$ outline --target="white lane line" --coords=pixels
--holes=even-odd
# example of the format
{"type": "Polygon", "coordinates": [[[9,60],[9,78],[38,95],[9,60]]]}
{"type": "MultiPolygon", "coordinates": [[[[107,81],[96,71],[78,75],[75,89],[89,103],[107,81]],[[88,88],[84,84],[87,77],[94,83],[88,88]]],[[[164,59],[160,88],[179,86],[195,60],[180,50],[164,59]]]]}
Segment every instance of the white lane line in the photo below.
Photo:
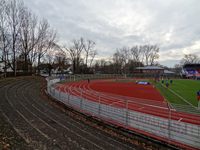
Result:
{"type": "Polygon", "coordinates": [[[21,114],[17,109],[16,111],[28,124],[42,135],[47,139],[50,140],[50,137],[41,131],[31,123],[30,124],[29,120],[27,120],[25,116],[21,114]]]}
{"type": "Polygon", "coordinates": [[[20,137],[22,137],[27,144],[30,144],[30,140],[27,138],[26,137],[24,133],[21,132],[23,131],[21,131],[15,127],[15,126],[10,120],[7,115],[3,112],[1,112],[4,117],[5,117],[9,124],[10,124],[20,137]]]}
{"type": "MultiPolygon", "coordinates": [[[[75,125],[70,123],[67,123],[79,129],[89,135],[93,137],[102,141],[102,139],[97,137],[98,136],[95,136],[92,134],[86,131],[81,129],[75,125]]],[[[114,142],[115,142],[129,148],[133,148],[120,142],[113,139],[114,138],[106,137],[108,138],[114,142]]],[[[113,147],[116,147],[114,145],[106,141],[103,142],[105,142],[113,147]]],[[[69,93],[66,91],[66,88],[70,88],[71,90],[71,84],[69,87],[69,85],[65,87],[65,92],[69,93]]],[[[52,114],[58,118],[56,114],[51,112],[52,114]]],[[[79,122],[75,121],[74,120],[75,123],[80,124],[79,122]]],[[[39,108],[38,111],[40,111],[39,108]]],[[[41,107],[43,107],[42,105],[41,107]]]]}
{"type": "Polygon", "coordinates": [[[181,118],[177,121],[180,122],[182,122],[180,121],[184,118],[181,118]]]}
{"type": "MultiPolygon", "coordinates": [[[[43,136],[47,139],[49,140],[50,138],[45,134],[33,125],[18,111],[14,106],[13,103],[11,103],[8,97],[7,92],[7,90],[5,94],[5,95],[8,102],[11,106],[12,108],[13,106],[13,108],[25,121],[33,128],[37,131],[43,136]]],[[[12,87],[13,89],[13,86],[12,87]]],[[[15,94],[16,94],[16,93],[15,92],[15,94]]]]}
{"type": "Polygon", "coordinates": [[[144,108],[146,107],[142,107],[140,108],[138,109],[140,110],[144,108]]]}
{"type": "MultiPolygon", "coordinates": [[[[34,113],[29,110],[28,107],[26,107],[20,100],[19,102],[22,106],[23,107],[28,111],[26,112],[28,112],[34,116],[36,118],[42,122],[51,129],[56,132],[58,131],[47,123],[47,122],[40,118],[34,113]]],[[[24,99],[25,98],[24,91],[22,91],[22,95],[24,99]]],[[[18,92],[16,90],[15,97],[17,97],[16,93],[18,92]]],[[[32,106],[34,105],[33,103],[32,106]]]]}
{"type": "Polygon", "coordinates": [[[123,102],[121,103],[126,102],[122,100],[118,100],[118,101],[110,103],[108,106],[114,106],[112,105],[117,104],[121,102],[123,102]]]}
{"type": "MultiPolygon", "coordinates": [[[[50,119],[55,122],[60,126],[67,130],[67,131],[71,132],[82,139],[88,142],[89,143],[93,144],[94,145],[100,149],[104,150],[102,149],[105,149],[101,147],[91,141],[87,139],[81,135],[77,133],[72,130],[71,130],[67,127],[61,123],[52,118],[45,114],[44,115],[50,119]]],[[[80,130],[84,132],[87,132],[83,130],[79,128],[79,130],[80,130]]],[[[36,110],[41,111],[39,109],[36,110]]]]}
{"type": "MultiPolygon", "coordinates": [[[[72,130],[71,130],[67,127],[61,123],[57,121],[48,115],[43,113],[43,115],[55,122],[60,126],[64,128],[68,131],[76,135],[89,143],[90,143],[95,146],[99,148],[100,149],[104,150],[104,148],[99,146],[93,142],[87,139],[81,135],[77,133],[72,130]]],[[[88,134],[89,133],[85,131],[80,128],[79,128],[76,126],[70,123],[69,124],[75,127],[83,132],[84,132],[88,134]]],[[[33,105],[33,107],[37,110],[42,113],[40,110],[33,105]]]]}

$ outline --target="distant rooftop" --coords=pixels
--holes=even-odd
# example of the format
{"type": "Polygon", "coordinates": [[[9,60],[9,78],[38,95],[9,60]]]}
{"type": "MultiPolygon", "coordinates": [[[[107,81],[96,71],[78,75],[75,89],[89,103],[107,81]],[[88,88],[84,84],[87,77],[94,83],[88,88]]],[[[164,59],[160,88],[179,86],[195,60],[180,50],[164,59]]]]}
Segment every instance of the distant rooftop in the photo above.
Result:
{"type": "Polygon", "coordinates": [[[176,74],[173,72],[168,70],[164,70],[164,74],[176,74]]]}
{"type": "Polygon", "coordinates": [[[144,67],[138,67],[135,69],[148,70],[164,70],[164,68],[157,66],[146,66],[144,67]]]}

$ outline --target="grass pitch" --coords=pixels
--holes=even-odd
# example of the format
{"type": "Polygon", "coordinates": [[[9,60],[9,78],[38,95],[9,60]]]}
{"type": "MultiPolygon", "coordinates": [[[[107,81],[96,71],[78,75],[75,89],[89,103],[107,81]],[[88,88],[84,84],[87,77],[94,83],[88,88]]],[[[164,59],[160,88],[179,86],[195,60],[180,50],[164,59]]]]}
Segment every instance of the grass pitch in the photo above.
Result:
{"type": "MultiPolygon", "coordinates": [[[[169,85],[169,88],[166,88],[164,83],[163,85],[160,80],[160,82],[155,84],[155,85],[159,90],[164,97],[171,103],[186,105],[190,105],[190,104],[196,107],[197,107],[198,103],[196,94],[199,89],[200,91],[200,81],[196,80],[192,80],[176,79],[178,80],[173,80],[173,83],[169,85]]],[[[166,84],[166,79],[165,82],[166,84]]]]}

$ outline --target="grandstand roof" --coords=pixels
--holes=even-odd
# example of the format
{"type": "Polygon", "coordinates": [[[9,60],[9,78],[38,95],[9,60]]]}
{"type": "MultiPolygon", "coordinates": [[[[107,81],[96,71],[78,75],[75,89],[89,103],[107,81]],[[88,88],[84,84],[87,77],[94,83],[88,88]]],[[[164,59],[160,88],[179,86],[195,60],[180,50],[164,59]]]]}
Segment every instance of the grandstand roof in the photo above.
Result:
{"type": "Polygon", "coordinates": [[[185,64],[184,63],[183,68],[188,67],[200,67],[200,63],[196,63],[194,64],[185,64]]]}

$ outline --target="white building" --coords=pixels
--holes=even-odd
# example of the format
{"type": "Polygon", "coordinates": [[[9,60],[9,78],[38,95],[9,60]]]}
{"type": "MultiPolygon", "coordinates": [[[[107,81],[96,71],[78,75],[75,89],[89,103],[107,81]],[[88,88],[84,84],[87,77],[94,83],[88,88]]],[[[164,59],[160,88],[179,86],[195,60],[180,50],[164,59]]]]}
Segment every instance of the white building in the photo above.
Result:
{"type": "MultiPolygon", "coordinates": [[[[4,66],[5,66],[4,62],[0,61],[0,72],[4,72],[4,66]]],[[[12,72],[13,70],[9,67],[8,69],[7,67],[7,72],[12,72]]]]}

